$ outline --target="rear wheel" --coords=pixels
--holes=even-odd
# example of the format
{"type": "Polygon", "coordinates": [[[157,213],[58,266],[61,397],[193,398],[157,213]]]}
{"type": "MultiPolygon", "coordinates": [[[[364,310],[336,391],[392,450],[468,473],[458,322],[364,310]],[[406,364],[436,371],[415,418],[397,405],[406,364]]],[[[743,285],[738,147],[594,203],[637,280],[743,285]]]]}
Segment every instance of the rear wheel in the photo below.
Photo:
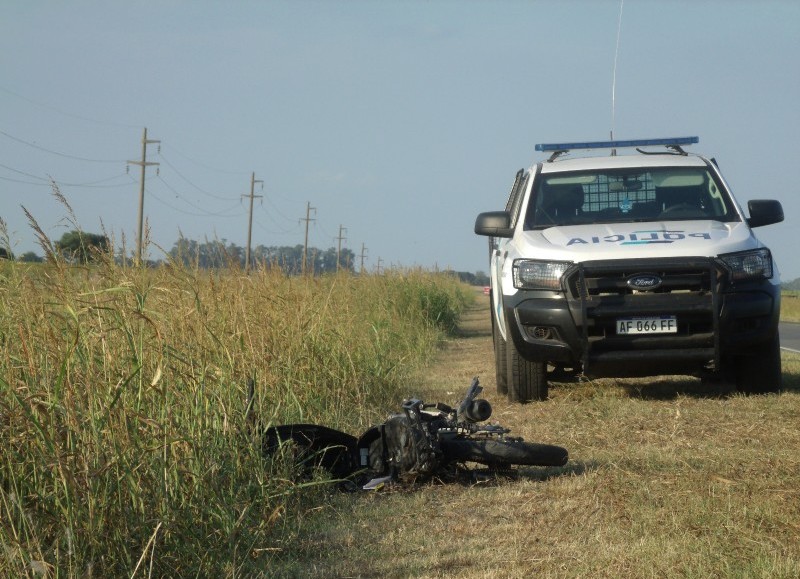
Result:
{"type": "Polygon", "coordinates": [[[548,399],[547,362],[532,362],[522,357],[512,342],[506,349],[507,365],[508,397],[511,402],[519,402],[524,403],[536,400],[542,401],[548,399]]]}
{"type": "Polygon", "coordinates": [[[782,388],[782,372],[779,337],[776,331],[775,337],[765,345],[755,350],[752,354],[740,356],[733,359],[737,389],[741,392],[751,394],[771,393],[780,392],[782,388]]]}
{"type": "Polygon", "coordinates": [[[463,462],[470,461],[492,466],[503,465],[522,465],[561,466],[567,463],[568,457],[568,451],[560,446],[530,443],[522,441],[494,440],[455,439],[457,440],[442,440],[441,448],[446,458],[451,460],[463,462]]]}

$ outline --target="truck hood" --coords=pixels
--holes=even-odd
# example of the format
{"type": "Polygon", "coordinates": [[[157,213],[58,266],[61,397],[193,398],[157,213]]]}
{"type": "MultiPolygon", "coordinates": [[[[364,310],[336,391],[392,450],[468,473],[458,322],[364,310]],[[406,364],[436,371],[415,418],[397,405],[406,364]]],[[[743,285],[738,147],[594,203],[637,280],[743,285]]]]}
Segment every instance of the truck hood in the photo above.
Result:
{"type": "Polygon", "coordinates": [[[722,254],[753,249],[761,246],[745,222],[724,223],[711,220],[692,221],[666,221],[660,222],[596,224],[552,227],[542,230],[519,231],[514,241],[519,244],[520,254],[537,258],[578,262],[590,260],[622,259],[660,257],[713,257],[722,254]]]}

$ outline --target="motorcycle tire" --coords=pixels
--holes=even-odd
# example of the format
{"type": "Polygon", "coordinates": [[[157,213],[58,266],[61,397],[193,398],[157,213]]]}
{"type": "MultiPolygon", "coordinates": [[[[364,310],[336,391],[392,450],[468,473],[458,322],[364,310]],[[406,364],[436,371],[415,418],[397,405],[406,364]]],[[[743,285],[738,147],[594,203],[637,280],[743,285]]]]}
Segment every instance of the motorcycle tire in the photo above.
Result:
{"type": "Polygon", "coordinates": [[[560,446],[532,443],[520,441],[496,440],[455,439],[441,441],[441,449],[445,458],[450,461],[467,462],[475,462],[491,466],[512,465],[563,466],[568,460],[568,451],[560,446]]]}

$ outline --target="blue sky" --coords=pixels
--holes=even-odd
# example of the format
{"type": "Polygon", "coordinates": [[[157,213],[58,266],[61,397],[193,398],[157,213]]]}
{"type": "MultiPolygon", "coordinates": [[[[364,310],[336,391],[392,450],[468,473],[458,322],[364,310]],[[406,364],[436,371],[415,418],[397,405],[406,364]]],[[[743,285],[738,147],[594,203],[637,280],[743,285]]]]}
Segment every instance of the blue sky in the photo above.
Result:
{"type": "MultiPolygon", "coordinates": [[[[302,244],[306,203],[316,208],[309,244],[322,248],[333,247],[341,225],[347,228],[345,245],[358,254],[367,245],[367,266],[437,266],[472,271],[487,269],[486,241],[471,233],[477,212],[502,208],[515,171],[542,158],[533,151],[535,143],[565,140],[606,140],[612,127],[612,84],[620,1],[250,1],[3,1],[0,6],[0,215],[7,224],[17,253],[39,250],[21,206],[25,207],[54,240],[71,227],[46,181],[55,178],[85,231],[99,232],[102,226],[132,247],[136,234],[139,168],[125,163],[140,158],[142,130],[162,143],[148,148],[148,159],[161,165],[147,170],[145,209],[153,240],[168,251],[180,234],[196,240],[219,238],[245,246],[250,172],[265,183],[255,206],[252,243],[270,246],[302,244]]],[[[619,139],[699,135],[700,143],[691,149],[716,158],[738,199],[777,198],[783,203],[787,221],[757,231],[775,254],[785,280],[800,277],[794,216],[800,211],[800,187],[793,177],[800,151],[800,2],[787,1],[624,1],[618,54],[613,129],[619,139]]]]}

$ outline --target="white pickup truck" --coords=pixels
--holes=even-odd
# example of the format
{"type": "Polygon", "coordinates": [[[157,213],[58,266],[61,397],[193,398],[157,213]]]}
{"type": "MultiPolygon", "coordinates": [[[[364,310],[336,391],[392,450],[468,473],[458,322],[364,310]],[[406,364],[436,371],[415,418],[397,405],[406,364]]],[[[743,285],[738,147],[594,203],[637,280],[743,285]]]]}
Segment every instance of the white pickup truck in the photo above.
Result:
{"type": "Polygon", "coordinates": [[[779,335],[780,281],[770,250],[755,237],[753,228],[783,221],[782,205],[776,200],[750,200],[747,216],[732,195],[714,160],[685,152],[684,147],[698,143],[698,137],[681,138],[536,145],[536,150],[551,154],[527,170],[519,170],[504,210],[479,214],[475,224],[476,234],[489,236],[492,316],[498,391],[519,402],[547,399],[551,372],[582,373],[589,376],[647,376],[667,374],[722,374],[744,392],[773,392],[782,389],[779,335]],[[585,156],[574,156],[576,150],[586,151],[585,156]]]}

